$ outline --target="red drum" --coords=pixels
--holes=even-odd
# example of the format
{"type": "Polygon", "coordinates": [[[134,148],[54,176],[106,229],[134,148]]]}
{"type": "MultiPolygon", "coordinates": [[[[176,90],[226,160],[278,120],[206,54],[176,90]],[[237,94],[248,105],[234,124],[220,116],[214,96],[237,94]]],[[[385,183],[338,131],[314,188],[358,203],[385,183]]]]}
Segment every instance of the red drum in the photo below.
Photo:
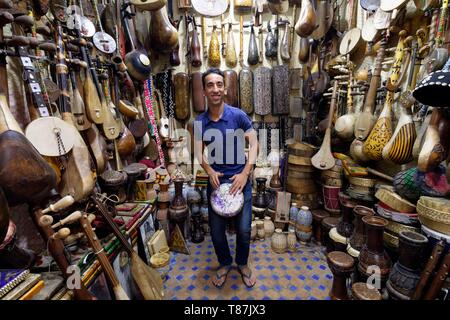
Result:
{"type": "Polygon", "coordinates": [[[324,206],[326,210],[331,212],[338,213],[340,212],[339,193],[341,191],[341,187],[338,187],[323,185],[323,192],[324,206]]]}

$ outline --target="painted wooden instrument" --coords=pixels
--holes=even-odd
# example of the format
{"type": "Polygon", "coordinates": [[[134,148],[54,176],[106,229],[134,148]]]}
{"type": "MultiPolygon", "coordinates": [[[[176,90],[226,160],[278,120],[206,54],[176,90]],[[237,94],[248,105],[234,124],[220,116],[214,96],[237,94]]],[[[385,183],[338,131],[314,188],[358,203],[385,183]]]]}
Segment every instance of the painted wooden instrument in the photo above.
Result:
{"type": "Polygon", "coordinates": [[[229,23],[229,26],[227,36],[227,40],[225,52],[225,57],[226,65],[230,68],[234,68],[237,64],[237,58],[235,46],[234,36],[232,28],[232,23],[229,23]]]}
{"type": "Polygon", "coordinates": [[[399,38],[395,54],[394,63],[392,67],[392,71],[387,83],[387,89],[388,89],[384,105],[379,117],[364,144],[363,150],[368,157],[373,160],[382,160],[382,153],[383,149],[392,136],[392,124],[391,115],[395,92],[398,86],[399,75],[403,60],[404,55],[406,31],[402,30],[399,34],[399,38]]]}
{"type": "MultiPolygon", "coordinates": [[[[191,65],[194,67],[200,67],[202,64],[200,43],[197,30],[197,26],[195,22],[195,17],[193,22],[194,24],[191,41],[190,44],[190,53],[191,65]]],[[[186,29],[188,29],[188,27],[186,24],[186,29]]]]}
{"type": "Polygon", "coordinates": [[[84,214],[80,219],[80,223],[82,227],[90,245],[94,251],[105,275],[112,286],[116,300],[130,300],[120,283],[103,248],[100,243],[97,236],[93,230],[91,225],[87,217],[87,214],[84,214]]]}
{"type": "Polygon", "coordinates": [[[277,65],[272,68],[272,96],[273,100],[272,107],[272,115],[289,115],[289,71],[287,65],[277,65]]]}
{"type": "MultiPolygon", "coordinates": [[[[40,209],[31,211],[30,209],[30,214],[34,223],[35,224],[45,243],[48,243],[48,249],[53,258],[61,271],[63,275],[67,280],[72,274],[68,273],[70,264],[65,254],[65,249],[63,241],[54,237],[55,232],[50,225],[45,226],[41,226],[39,222],[43,214],[40,209]]],[[[90,292],[86,288],[82,282],[80,282],[80,287],[73,289],[75,299],[80,300],[94,300],[94,298],[90,292]]]]}
{"type": "Polygon", "coordinates": [[[449,56],[447,47],[443,46],[445,35],[444,33],[448,19],[448,12],[449,0],[443,0],[441,7],[438,26],[435,41],[435,47],[433,51],[429,54],[428,58],[424,63],[426,66],[428,74],[443,67],[447,60],[449,56]]]}
{"type": "Polygon", "coordinates": [[[272,95],[272,77],[271,70],[267,67],[263,66],[259,66],[254,70],[253,86],[254,112],[258,115],[264,116],[271,113],[272,95]]]}
{"type": "Polygon", "coordinates": [[[280,48],[280,54],[281,58],[285,61],[289,61],[291,57],[290,56],[290,46],[289,42],[290,30],[289,22],[287,20],[285,23],[284,29],[285,28],[283,36],[281,41],[280,48]]]}
{"type": "Polygon", "coordinates": [[[369,89],[367,93],[365,101],[363,110],[358,117],[355,123],[355,138],[362,141],[366,139],[373,127],[375,121],[373,113],[375,107],[375,103],[377,91],[380,81],[381,68],[381,64],[384,58],[386,42],[383,38],[383,40],[377,55],[374,71],[371,78],[369,89]]]}
{"type": "Polygon", "coordinates": [[[205,101],[205,97],[203,93],[202,72],[193,72],[191,75],[191,89],[192,89],[191,93],[193,110],[198,113],[206,111],[205,110],[206,103],[205,101]]]}
{"type": "Polygon", "coordinates": [[[234,107],[238,107],[238,78],[237,73],[233,70],[225,70],[224,73],[224,80],[226,91],[226,93],[224,99],[225,103],[226,103],[234,107]]]}
{"type": "Polygon", "coordinates": [[[249,65],[256,65],[259,61],[259,56],[258,47],[254,30],[254,26],[252,25],[250,26],[251,30],[249,44],[247,61],[249,65]]]}
{"type": "Polygon", "coordinates": [[[94,187],[95,182],[94,175],[92,171],[92,160],[86,145],[81,136],[74,126],[67,89],[68,85],[67,78],[68,68],[65,62],[65,53],[62,28],[59,21],[56,25],[55,35],[57,47],[57,54],[56,54],[58,66],[56,70],[61,93],[59,100],[59,107],[63,120],[73,127],[74,142],[74,146],[67,160],[66,170],[63,174],[59,188],[62,195],[72,195],[76,201],[83,199],[91,193],[94,187]]]}
{"type": "Polygon", "coordinates": [[[425,138],[424,143],[418,157],[418,162],[417,169],[423,172],[427,172],[437,167],[441,162],[447,158],[447,154],[445,152],[445,147],[441,143],[439,135],[438,126],[441,119],[444,115],[444,111],[439,108],[433,108],[432,115],[427,130],[425,134],[425,138]]]}
{"type": "Polygon", "coordinates": [[[309,37],[313,32],[316,27],[317,17],[311,0],[302,0],[300,12],[298,20],[295,26],[295,31],[300,37],[305,38],[309,37]]]}
{"type": "Polygon", "coordinates": [[[160,52],[167,53],[171,52],[178,44],[178,32],[174,26],[170,22],[167,12],[166,7],[163,7],[158,10],[151,11],[151,17],[150,30],[149,34],[152,46],[154,49],[160,52]]]}
{"type": "Polygon", "coordinates": [[[244,65],[244,53],[243,55],[244,49],[243,32],[244,32],[243,27],[243,16],[242,13],[239,17],[239,45],[240,43],[239,50],[239,63],[242,68],[244,65]]]}
{"type": "Polygon", "coordinates": [[[188,120],[190,116],[190,94],[189,79],[189,75],[183,72],[179,72],[174,75],[173,80],[175,91],[175,116],[178,120],[183,121],[188,120]]]}
{"type": "Polygon", "coordinates": [[[251,70],[247,68],[243,68],[239,73],[239,105],[242,110],[248,114],[252,114],[254,109],[253,106],[253,74],[251,70]]]}
{"type": "Polygon", "coordinates": [[[215,25],[214,24],[213,28],[209,45],[208,56],[208,61],[209,65],[215,67],[219,67],[221,62],[220,49],[220,45],[218,37],[216,30],[217,26],[215,25]]]}
{"type": "Polygon", "coordinates": [[[402,100],[402,105],[401,114],[395,130],[390,140],[383,149],[382,154],[384,159],[391,161],[397,164],[402,164],[407,163],[413,159],[413,145],[417,137],[415,126],[412,117],[411,107],[414,103],[414,100],[402,100]]]}
{"type": "Polygon", "coordinates": [[[331,152],[331,130],[336,103],[338,92],[338,83],[336,80],[333,85],[333,93],[329,112],[328,117],[328,124],[323,141],[321,147],[317,153],[311,158],[311,162],[314,167],[320,170],[328,170],[335,166],[337,160],[333,156],[331,152]]]}

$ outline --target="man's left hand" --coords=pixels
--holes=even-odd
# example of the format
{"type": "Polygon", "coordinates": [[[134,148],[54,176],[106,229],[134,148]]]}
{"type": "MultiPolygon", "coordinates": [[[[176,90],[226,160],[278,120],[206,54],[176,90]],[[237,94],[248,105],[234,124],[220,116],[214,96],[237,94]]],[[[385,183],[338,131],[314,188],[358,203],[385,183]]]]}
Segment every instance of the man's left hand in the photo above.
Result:
{"type": "Polygon", "coordinates": [[[238,193],[238,192],[242,192],[242,191],[246,184],[249,176],[244,173],[240,173],[231,177],[230,180],[233,181],[232,184],[230,191],[231,194],[234,195],[238,193]]]}

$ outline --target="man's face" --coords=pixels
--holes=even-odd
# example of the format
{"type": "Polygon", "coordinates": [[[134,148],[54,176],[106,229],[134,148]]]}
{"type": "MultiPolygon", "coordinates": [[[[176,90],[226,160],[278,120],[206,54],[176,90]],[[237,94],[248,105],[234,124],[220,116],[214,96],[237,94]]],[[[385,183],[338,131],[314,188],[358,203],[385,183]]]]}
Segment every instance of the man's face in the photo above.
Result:
{"type": "Polygon", "coordinates": [[[217,105],[222,103],[226,92],[223,77],[217,74],[212,73],[205,77],[205,81],[204,94],[207,99],[208,105],[217,105]]]}

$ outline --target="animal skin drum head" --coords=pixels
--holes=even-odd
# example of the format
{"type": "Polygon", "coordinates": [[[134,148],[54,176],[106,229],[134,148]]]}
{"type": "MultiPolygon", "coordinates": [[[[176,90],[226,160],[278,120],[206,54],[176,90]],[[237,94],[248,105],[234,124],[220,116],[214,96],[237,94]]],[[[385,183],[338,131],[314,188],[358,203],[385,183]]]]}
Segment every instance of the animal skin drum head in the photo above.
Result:
{"type": "Polygon", "coordinates": [[[216,214],[225,217],[232,217],[238,214],[241,210],[243,206],[244,202],[244,196],[242,192],[235,195],[231,195],[230,191],[232,184],[230,183],[222,183],[220,187],[213,191],[210,198],[212,208],[216,214]]]}

